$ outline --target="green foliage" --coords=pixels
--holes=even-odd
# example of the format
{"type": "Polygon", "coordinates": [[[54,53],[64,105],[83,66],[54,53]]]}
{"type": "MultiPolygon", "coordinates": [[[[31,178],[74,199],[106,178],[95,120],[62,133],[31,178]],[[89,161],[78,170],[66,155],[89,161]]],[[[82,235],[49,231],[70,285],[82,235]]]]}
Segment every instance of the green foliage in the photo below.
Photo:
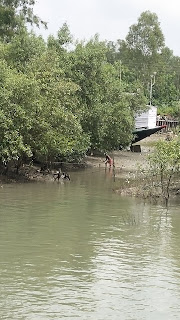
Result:
{"type": "Polygon", "coordinates": [[[1,162],[6,162],[7,163],[13,160],[17,160],[21,157],[26,156],[28,157],[32,155],[31,148],[27,143],[26,138],[30,124],[31,126],[30,120],[27,116],[26,112],[25,107],[28,108],[28,98],[31,88],[30,90],[31,83],[25,76],[16,74],[16,72],[14,72],[7,66],[5,62],[1,61],[0,88],[0,135],[1,139],[0,154],[1,162]]]}
{"type": "Polygon", "coordinates": [[[76,95],[78,88],[73,82],[64,78],[63,70],[60,69],[59,64],[59,58],[56,51],[48,50],[42,54],[39,58],[34,59],[29,66],[29,72],[33,73],[40,92],[39,107],[37,111],[38,123],[34,124],[35,131],[33,134],[35,143],[34,144],[34,153],[38,159],[44,158],[48,161],[52,161],[58,158],[66,157],[72,160],[75,154],[80,156],[85,153],[85,152],[89,146],[89,139],[82,131],[79,119],[76,115],[76,108],[78,103],[76,95]],[[37,130],[39,126],[38,122],[41,126],[38,131],[38,142],[36,129],[37,130]]]}
{"type": "Polygon", "coordinates": [[[42,53],[46,50],[46,46],[44,40],[40,37],[35,36],[32,32],[30,33],[27,32],[26,28],[22,27],[18,34],[16,34],[8,45],[4,54],[4,57],[8,63],[12,68],[16,68],[19,71],[25,72],[26,70],[27,65],[31,62],[32,59],[35,59],[42,55],[42,53]]]}
{"type": "Polygon", "coordinates": [[[156,143],[155,149],[153,153],[149,158],[149,173],[151,177],[151,185],[156,191],[158,195],[160,189],[161,196],[167,201],[168,201],[170,192],[170,188],[173,183],[173,178],[175,174],[179,173],[180,165],[180,139],[178,138],[179,139],[174,139],[171,141],[160,141],[156,143]]]}
{"type": "Polygon", "coordinates": [[[47,42],[48,48],[56,50],[61,54],[66,52],[66,47],[67,49],[69,45],[72,44],[73,38],[73,37],[71,34],[68,26],[67,23],[64,23],[60,29],[59,29],[57,34],[57,38],[51,35],[49,36],[47,42]]]}
{"type": "Polygon", "coordinates": [[[117,64],[113,65],[107,61],[107,48],[105,42],[100,42],[97,36],[86,43],[78,43],[74,51],[69,55],[71,68],[69,75],[79,87],[78,96],[80,103],[81,124],[84,131],[90,136],[91,146],[92,149],[100,149],[102,150],[115,149],[130,143],[132,129],[134,124],[134,113],[138,110],[142,109],[145,104],[143,94],[137,94],[137,90],[135,88],[135,94],[125,92],[129,86],[124,81],[120,82],[119,75],[119,70],[117,64]]]}
{"type": "Polygon", "coordinates": [[[154,90],[154,97],[153,102],[154,100],[154,105],[161,105],[165,104],[168,105],[172,103],[172,101],[178,100],[177,99],[177,91],[175,85],[175,74],[160,73],[156,78],[157,81],[154,90]]]}
{"type": "Polygon", "coordinates": [[[77,101],[76,94],[78,87],[70,81],[65,80],[62,76],[63,72],[59,68],[57,53],[47,52],[38,57],[37,56],[27,63],[26,75],[9,68],[4,60],[1,60],[0,81],[1,86],[0,91],[0,111],[1,109],[0,119],[2,124],[0,130],[1,142],[0,157],[2,163],[20,159],[31,156],[42,161],[52,161],[64,157],[73,160],[83,155],[89,146],[89,139],[87,135],[83,133],[79,120],[73,112],[77,101]]]}
{"type": "Polygon", "coordinates": [[[35,3],[35,0],[0,0],[0,38],[1,38],[6,41],[10,41],[10,40],[22,26],[25,23],[36,24],[34,25],[39,26],[41,24],[45,25],[46,28],[46,23],[40,19],[37,15],[35,15],[33,11],[33,7],[35,3]]]}
{"type": "Polygon", "coordinates": [[[158,109],[158,113],[161,115],[169,115],[173,117],[171,118],[174,118],[180,121],[180,103],[178,100],[177,102],[173,102],[173,104],[171,101],[171,105],[168,105],[170,106],[163,104],[165,105],[161,105],[158,109]]]}
{"type": "Polygon", "coordinates": [[[159,24],[157,15],[154,13],[149,12],[151,11],[146,11],[141,14],[138,20],[138,23],[131,26],[128,34],[126,38],[126,42],[129,49],[130,50],[134,50],[139,53],[141,57],[146,56],[151,56],[158,53],[164,46],[164,37],[160,28],[160,24],[159,24]]]}
{"type": "Polygon", "coordinates": [[[130,28],[125,41],[119,41],[119,46],[120,58],[124,64],[125,64],[130,68],[128,69],[133,69],[138,77],[144,84],[146,87],[150,76],[156,70],[154,69],[157,63],[158,63],[159,55],[164,46],[164,37],[160,28],[157,15],[148,11],[141,14],[138,20],[137,24],[133,24],[130,28]]]}
{"type": "Polygon", "coordinates": [[[118,40],[117,43],[108,43],[108,57],[112,63],[121,61],[121,75],[123,80],[127,79],[129,84],[132,79],[138,79],[143,87],[145,95],[149,100],[151,75],[153,75],[156,71],[156,80],[153,88],[152,103],[160,107],[161,105],[174,106],[174,102],[178,102],[180,95],[180,58],[173,55],[173,51],[165,46],[165,40],[156,14],[149,11],[145,11],[140,16],[136,24],[131,25],[125,40],[118,40]]]}
{"type": "Polygon", "coordinates": [[[1,140],[0,153],[0,159],[2,163],[19,162],[25,158],[32,157],[41,161],[52,161],[56,160],[71,161],[78,161],[90,149],[97,149],[104,151],[118,149],[127,145],[131,142],[134,125],[134,114],[146,108],[149,91],[150,72],[157,71],[156,82],[153,88],[153,102],[161,106],[161,109],[169,107],[173,115],[179,117],[179,84],[180,61],[168,48],[164,47],[164,38],[156,15],[149,12],[142,13],[137,23],[131,27],[125,41],[120,40],[116,43],[100,41],[98,35],[86,42],[77,42],[72,46],[73,38],[66,22],[59,30],[56,37],[50,36],[46,43],[42,38],[28,32],[25,26],[26,21],[37,25],[41,22],[33,13],[34,0],[0,0],[0,35],[3,40],[0,44],[0,136],[1,140]]]}

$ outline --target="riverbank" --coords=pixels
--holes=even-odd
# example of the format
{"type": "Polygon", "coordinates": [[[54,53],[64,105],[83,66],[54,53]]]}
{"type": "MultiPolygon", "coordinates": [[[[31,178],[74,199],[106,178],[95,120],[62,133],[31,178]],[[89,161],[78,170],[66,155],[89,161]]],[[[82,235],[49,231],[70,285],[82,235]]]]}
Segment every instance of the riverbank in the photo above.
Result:
{"type": "MultiPolygon", "coordinates": [[[[165,140],[168,136],[165,134],[155,134],[135,144],[140,146],[141,152],[121,151],[116,151],[110,154],[114,161],[114,165],[113,168],[109,168],[107,164],[107,169],[111,170],[114,181],[114,186],[113,191],[120,195],[127,196],[132,196],[144,198],[150,198],[157,201],[158,198],[161,198],[162,194],[161,187],[157,188],[151,188],[152,180],[149,175],[145,173],[149,168],[148,160],[149,156],[153,151],[155,144],[160,140],[165,140]]],[[[96,167],[105,167],[104,158],[98,157],[87,157],[87,164],[96,167]]],[[[177,181],[174,182],[170,189],[173,196],[179,195],[180,193],[178,178],[177,181]]]]}
{"type": "MultiPolygon", "coordinates": [[[[156,141],[167,139],[165,134],[156,134],[143,140],[138,143],[140,146],[141,152],[132,152],[127,150],[123,151],[115,151],[108,154],[114,159],[114,165],[109,168],[109,165],[105,166],[105,156],[86,156],[80,164],[64,163],[59,164],[60,168],[56,163],[56,169],[43,170],[38,166],[32,166],[24,165],[16,175],[16,172],[11,172],[7,175],[0,175],[0,187],[6,184],[12,183],[43,182],[49,183],[54,181],[54,173],[60,170],[69,174],[74,171],[91,167],[106,169],[112,178],[113,180],[113,184],[112,191],[123,196],[129,196],[154,199],[156,202],[159,196],[161,199],[161,188],[160,190],[149,188],[152,182],[148,175],[142,174],[142,170],[144,173],[148,168],[148,157],[153,151],[156,141]]],[[[175,182],[171,189],[171,194],[175,196],[180,194],[180,189],[178,181],[175,182]]]]}
{"type": "MultiPolygon", "coordinates": [[[[145,170],[147,166],[147,160],[148,156],[153,150],[154,144],[160,139],[165,139],[166,135],[162,134],[155,134],[143,140],[138,143],[141,148],[141,152],[139,153],[128,151],[115,151],[109,155],[114,159],[114,165],[116,178],[125,179],[129,179],[133,178],[140,168],[145,170]]],[[[53,173],[56,172],[56,169],[48,171],[48,170],[41,171],[38,166],[23,166],[20,170],[19,174],[13,173],[9,175],[1,175],[0,180],[1,184],[6,183],[20,182],[37,181],[53,181],[53,173]]],[[[80,168],[91,166],[94,167],[105,167],[105,157],[91,156],[86,156],[83,160],[79,165],[66,164],[66,166],[61,170],[68,173],[73,170],[77,170],[80,168]]]]}
{"type": "MultiPolygon", "coordinates": [[[[141,151],[142,152],[133,152],[125,150],[126,151],[118,151],[110,152],[109,155],[114,159],[114,163],[116,171],[120,171],[122,172],[124,176],[130,173],[128,172],[134,173],[140,168],[146,169],[147,165],[147,161],[148,157],[153,151],[156,142],[160,140],[165,140],[166,136],[166,134],[155,134],[151,136],[144,139],[138,143],[134,144],[135,145],[140,145],[141,151]]],[[[88,166],[100,167],[104,167],[105,165],[104,160],[105,162],[105,157],[91,156],[87,156],[84,160],[88,166]]]]}

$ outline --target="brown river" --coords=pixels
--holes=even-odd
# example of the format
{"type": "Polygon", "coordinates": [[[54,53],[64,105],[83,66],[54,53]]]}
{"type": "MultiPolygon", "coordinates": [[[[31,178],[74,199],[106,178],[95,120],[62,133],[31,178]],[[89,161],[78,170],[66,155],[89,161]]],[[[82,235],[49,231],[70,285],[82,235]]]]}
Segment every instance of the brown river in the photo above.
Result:
{"type": "Polygon", "coordinates": [[[171,200],[168,211],[161,205],[150,204],[138,199],[119,196],[112,191],[114,182],[107,172],[94,168],[71,173],[71,181],[38,183],[12,184],[0,186],[0,319],[20,320],[52,320],[65,319],[73,320],[77,319],[88,320],[171,320],[180,319],[180,199],[171,200]]]}

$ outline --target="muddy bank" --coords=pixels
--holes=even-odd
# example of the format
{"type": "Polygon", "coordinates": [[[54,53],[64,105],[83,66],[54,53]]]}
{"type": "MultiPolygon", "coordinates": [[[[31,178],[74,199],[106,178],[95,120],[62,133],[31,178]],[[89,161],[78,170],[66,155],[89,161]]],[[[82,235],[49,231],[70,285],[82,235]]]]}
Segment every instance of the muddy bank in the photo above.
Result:
{"type": "MultiPolygon", "coordinates": [[[[114,159],[114,167],[109,170],[113,171],[114,182],[115,180],[113,191],[119,195],[128,196],[133,196],[142,198],[146,199],[148,198],[154,201],[158,201],[158,198],[162,200],[162,192],[161,188],[151,188],[152,179],[141,172],[148,170],[148,157],[153,151],[156,142],[160,140],[165,140],[167,135],[165,134],[157,134],[140,141],[139,144],[141,149],[141,153],[137,153],[129,151],[117,151],[108,154],[114,159]]],[[[96,167],[105,167],[105,158],[99,157],[87,157],[87,164],[96,167]]],[[[179,181],[177,178],[173,183],[170,189],[171,196],[180,196],[180,190],[179,181]]],[[[109,168],[107,164],[107,169],[109,168]]]]}
{"type": "MultiPolygon", "coordinates": [[[[123,178],[128,179],[133,178],[140,168],[146,169],[147,165],[147,159],[149,154],[153,151],[153,147],[156,141],[160,139],[164,139],[165,135],[156,134],[141,141],[139,144],[141,148],[141,153],[137,153],[129,151],[119,151],[109,152],[110,156],[114,159],[114,165],[116,178],[123,178]]],[[[53,175],[58,169],[53,169],[41,171],[39,166],[30,166],[24,165],[20,170],[18,176],[14,171],[7,175],[0,175],[0,183],[24,182],[33,181],[49,181],[54,180],[53,175]]],[[[75,170],[81,169],[89,166],[96,167],[105,167],[105,157],[91,156],[86,156],[81,163],[77,164],[67,164],[62,167],[61,172],[68,172],[75,170]]]]}
{"type": "MultiPolygon", "coordinates": [[[[120,170],[126,172],[136,172],[139,167],[143,167],[144,168],[147,164],[147,158],[149,153],[148,152],[144,153],[133,153],[129,151],[115,151],[117,152],[109,153],[109,154],[113,159],[114,160],[114,164],[115,170],[119,171],[120,170]]],[[[101,157],[98,157],[90,156],[85,158],[85,160],[88,166],[101,167],[105,167],[105,158],[101,157]]],[[[107,168],[109,168],[109,165],[107,165],[107,168]]]]}
{"type": "MultiPolygon", "coordinates": [[[[134,173],[141,168],[145,169],[147,166],[147,162],[149,154],[153,152],[153,149],[156,142],[160,139],[164,139],[164,136],[160,135],[156,135],[153,137],[149,137],[145,139],[141,142],[139,143],[141,150],[141,152],[137,152],[126,151],[114,151],[109,153],[109,154],[113,159],[116,172],[120,171],[124,175],[129,172],[134,173]]],[[[83,160],[88,164],[86,165],[97,167],[105,167],[105,157],[92,156],[88,156],[83,160]]]]}

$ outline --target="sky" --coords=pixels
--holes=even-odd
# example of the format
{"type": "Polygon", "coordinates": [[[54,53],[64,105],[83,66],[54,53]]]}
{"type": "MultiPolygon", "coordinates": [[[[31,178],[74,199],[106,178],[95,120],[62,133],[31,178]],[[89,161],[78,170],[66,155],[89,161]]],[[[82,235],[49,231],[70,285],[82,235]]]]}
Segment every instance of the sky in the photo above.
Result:
{"type": "Polygon", "coordinates": [[[174,55],[180,56],[180,44],[179,40],[180,24],[180,0],[100,0],[36,0],[36,3],[34,7],[34,13],[38,15],[40,18],[48,23],[48,30],[42,29],[34,31],[38,34],[41,34],[46,39],[49,34],[56,36],[58,31],[62,26],[66,22],[74,39],[83,40],[88,40],[98,33],[101,40],[115,41],[119,39],[124,40],[129,31],[129,27],[133,24],[136,24],[142,12],[149,10],[150,11],[157,14],[161,29],[165,38],[165,44],[173,51],[174,55]]]}

